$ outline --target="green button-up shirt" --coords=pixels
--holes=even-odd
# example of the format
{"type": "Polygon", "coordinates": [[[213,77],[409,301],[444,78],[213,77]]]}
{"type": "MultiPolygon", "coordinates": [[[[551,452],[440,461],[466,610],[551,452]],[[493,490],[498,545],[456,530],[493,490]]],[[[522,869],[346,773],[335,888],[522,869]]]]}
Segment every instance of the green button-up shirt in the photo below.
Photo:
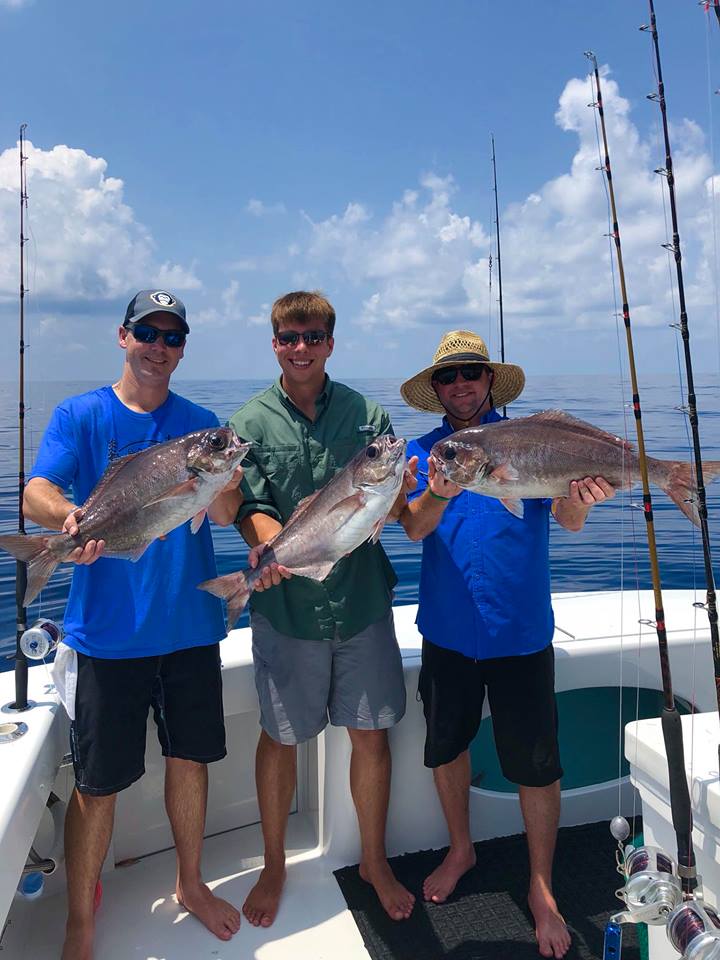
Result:
{"type": "MultiPolygon", "coordinates": [[[[244,500],[236,519],[238,530],[245,516],[260,511],[285,524],[300,500],[320,489],[362,449],[373,435],[393,432],[389,416],[381,406],[346,386],[327,379],[324,390],[316,400],[316,420],[310,421],[293,403],[278,381],[245,404],[229,421],[241,438],[255,443],[243,462],[244,474],[242,489],[244,500]]],[[[381,544],[365,543],[339,561],[322,583],[298,576],[266,591],[256,592],[251,596],[251,608],[263,614],[278,632],[304,639],[350,638],[381,618],[389,608],[397,578],[381,544]]]]}

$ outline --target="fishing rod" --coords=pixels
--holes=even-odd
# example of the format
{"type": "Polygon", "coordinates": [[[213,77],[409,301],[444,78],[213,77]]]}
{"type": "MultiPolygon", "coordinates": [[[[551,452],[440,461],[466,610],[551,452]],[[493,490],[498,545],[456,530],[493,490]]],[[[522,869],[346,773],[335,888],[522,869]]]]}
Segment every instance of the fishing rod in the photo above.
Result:
{"type": "Polygon", "coordinates": [[[681,721],[674,698],[651,496],[639,390],[635,360],[631,320],[617,210],[605,119],[600,76],[596,58],[590,50],[585,55],[591,63],[594,77],[595,97],[591,105],[597,109],[601,127],[604,156],[602,167],[607,182],[612,220],[611,235],[614,242],[622,299],[622,315],[625,328],[638,447],[638,457],[643,490],[643,512],[645,517],[655,606],[655,627],[657,634],[663,695],[662,728],[667,758],[671,809],[677,849],[677,870],[670,859],[648,847],[623,851],[622,844],[628,838],[630,831],[627,821],[619,815],[611,822],[611,833],[621,846],[625,886],[619,894],[628,908],[611,918],[606,934],[606,954],[619,957],[622,922],[665,924],[670,913],[682,904],[683,894],[692,895],[697,883],[692,837],[692,812],[685,768],[681,721]],[[608,941],[613,941],[615,954],[608,947],[608,941]]]}
{"type": "Polygon", "coordinates": [[[719,25],[720,23],[720,0],[700,0],[700,4],[703,5],[706,12],[712,7],[716,15],[719,25]]]}
{"type": "MultiPolygon", "coordinates": [[[[500,352],[500,356],[501,362],[505,362],[504,327],[503,298],[500,235],[499,207],[497,183],[496,160],[495,145],[494,136],[491,135],[492,152],[493,184],[495,208],[496,241],[497,251],[496,259],[498,272],[499,308],[500,352]]],[[[506,416],[506,407],[503,405],[503,416],[506,416]]]]}
{"type": "MultiPolygon", "coordinates": [[[[23,510],[23,499],[25,483],[25,380],[24,359],[25,349],[24,332],[25,320],[24,315],[26,290],[25,285],[25,218],[28,200],[25,146],[25,131],[28,124],[24,123],[20,126],[19,137],[20,184],[20,231],[19,240],[20,262],[19,307],[19,385],[18,408],[18,534],[26,534],[23,510]]],[[[28,679],[28,661],[21,647],[20,639],[28,627],[24,599],[27,583],[27,566],[24,561],[16,560],[16,640],[15,665],[15,701],[8,707],[17,712],[29,709],[27,697],[28,679]]]]}
{"type": "MultiPolygon", "coordinates": [[[[672,228],[672,243],[662,245],[671,252],[675,260],[680,318],[679,327],[682,339],[688,395],[687,400],[687,412],[691,428],[694,468],[697,492],[697,509],[699,514],[706,585],[706,609],[709,621],[717,702],[720,712],[720,635],[718,629],[718,616],[708,523],[708,518],[699,431],[699,423],[695,391],[682,266],[682,258],[678,222],[674,175],[661,64],[657,26],[653,0],[649,0],[650,23],[640,28],[651,33],[655,60],[657,80],[657,93],[648,95],[648,99],[658,103],[660,107],[665,151],[665,166],[655,171],[666,178],[670,205],[672,228]]],[[[720,766],[720,744],[718,750],[718,761],[720,766]]],[[[720,19],[720,8],[716,7],[720,19]]]]}

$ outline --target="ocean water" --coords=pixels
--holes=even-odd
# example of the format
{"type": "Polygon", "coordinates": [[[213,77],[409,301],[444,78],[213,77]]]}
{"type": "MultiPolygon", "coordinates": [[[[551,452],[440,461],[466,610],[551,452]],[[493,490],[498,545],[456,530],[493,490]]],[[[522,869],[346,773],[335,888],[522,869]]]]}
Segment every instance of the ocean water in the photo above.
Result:
{"type": "MultiPolygon", "coordinates": [[[[634,489],[593,510],[583,531],[575,535],[551,524],[551,563],[553,590],[559,592],[646,587],[651,586],[640,491],[634,489]]],[[[512,405],[511,415],[520,416],[550,408],[562,409],[603,428],[634,441],[634,421],[627,401],[629,391],[615,378],[594,376],[532,377],[521,398],[512,405]]],[[[652,490],[663,586],[667,588],[702,588],[704,581],[700,533],[660,491],[652,490]]],[[[687,417],[678,409],[685,400],[679,385],[665,378],[640,383],[647,452],[659,458],[691,459],[687,417]]],[[[17,532],[18,498],[17,384],[0,383],[0,533],[17,532]]],[[[100,385],[96,382],[52,382],[33,382],[26,386],[26,470],[31,466],[45,426],[55,405],[64,398],[100,385]]],[[[346,382],[384,405],[391,415],[396,434],[410,439],[433,429],[440,418],[407,408],[399,394],[400,380],[369,379],[346,382]]],[[[241,404],[267,385],[266,381],[240,380],[236,381],[177,381],[172,385],[177,392],[215,411],[224,422],[241,404]]],[[[422,545],[410,542],[396,523],[386,527],[381,538],[399,578],[395,601],[401,604],[416,603],[422,545]]],[[[698,377],[696,384],[704,458],[720,460],[720,392],[717,377],[698,377]]],[[[15,561],[0,552],[0,671],[12,668],[15,627],[15,561]]],[[[41,615],[61,620],[73,567],[62,564],[27,614],[29,622],[41,615]]],[[[219,574],[228,573],[244,565],[248,549],[234,528],[212,528],[219,574]]],[[[716,579],[720,552],[720,481],[708,486],[708,505],[716,579]]]]}

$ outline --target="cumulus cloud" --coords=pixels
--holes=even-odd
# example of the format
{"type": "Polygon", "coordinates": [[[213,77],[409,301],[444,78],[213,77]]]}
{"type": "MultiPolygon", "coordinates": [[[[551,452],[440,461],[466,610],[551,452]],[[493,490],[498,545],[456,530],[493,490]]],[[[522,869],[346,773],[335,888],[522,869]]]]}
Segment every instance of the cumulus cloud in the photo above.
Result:
{"type": "MultiPolygon", "coordinates": [[[[152,236],[123,198],[124,181],[108,175],[106,161],[65,145],[58,145],[46,151],[26,141],[28,191],[30,199],[26,232],[31,242],[29,249],[33,293],[46,299],[67,303],[113,299],[124,295],[138,285],[138,278],[180,291],[201,287],[194,268],[157,260],[152,236]]],[[[17,257],[13,252],[17,245],[18,175],[19,155],[15,146],[0,155],[0,300],[17,297],[17,257]]]]}
{"type": "Polygon", "coordinates": [[[312,233],[305,255],[308,266],[334,264],[356,285],[370,288],[370,293],[363,300],[359,321],[367,325],[388,324],[395,326],[416,325],[424,321],[450,318],[467,310],[468,298],[464,287],[467,271],[471,270],[479,253],[489,248],[490,241],[481,224],[470,217],[458,214],[452,207],[456,186],[451,176],[442,177],[430,172],[421,178],[419,190],[406,190],[385,217],[378,220],[364,204],[350,202],[343,213],[318,222],[308,219],[312,233]]]}
{"type": "MultiPolygon", "coordinates": [[[[396,328],[485,322],[488,314],[488,257],[494,254],[494,225],[481,223],[464,211],[461,193],[452,176],[427,173],[386,211],[376,211],[359,198],[348,202],[344,210],[318,221],[305,212],[306,236],[293,246],[292,278],[303,285],[351,289],[361,305],[355,318],[362,326],[396,328]]],[[[608,242],[608,203],[598,151],[597,114],[587,106],[592,96],[588,78],[570,79],[561,94],[554,122],[575,140],[566,171],[534,188],[523,200],[509,203],[501,213],[505,313],[514,330],[608,328],[614,309],[611,280],[613,251],[608,242]]],[[[663,163],[658,142],[643,139],[631,118],[630,105],[605,67],[602,71],[605,113],[634,323],[640,326],[658,326],[673,321],[673,295],[668,279],[668,255],[661,245],[668,237],[662,178],[654,170],[663,163]]],[[[687,290],[695,308],[712,306],[715,247],[710,194],[720,207],[720,176],[714,180],[703,132],[693,120],[682,119],[672,129],[678,205],[681,211],[687,290]]]]}
{"type": "Polygon", "coordinates": [[[192,325],[202,327],[226,327],[232,324],[236,324],[242,321],[242,314],[239,282],[233,279],[221,293],[219,304],[199,309],[193,312],[192,325]]]}

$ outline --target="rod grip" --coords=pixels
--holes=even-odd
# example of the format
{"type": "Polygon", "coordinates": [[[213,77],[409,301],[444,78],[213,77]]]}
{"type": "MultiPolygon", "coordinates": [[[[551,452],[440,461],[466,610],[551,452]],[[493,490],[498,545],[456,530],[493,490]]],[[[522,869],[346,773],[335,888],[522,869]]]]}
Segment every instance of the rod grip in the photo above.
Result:
{"type": "Polygon", "coordinates": [[[661,722],[668,764],[669,786],[672,820],[677,839],[679,864],[685,868],[694,867],[695,859],[692,844],[692,829],[693,823],[690,797],[685,768],[681,718],[676,707],[671,709],[663,708],[661,722]]]}

